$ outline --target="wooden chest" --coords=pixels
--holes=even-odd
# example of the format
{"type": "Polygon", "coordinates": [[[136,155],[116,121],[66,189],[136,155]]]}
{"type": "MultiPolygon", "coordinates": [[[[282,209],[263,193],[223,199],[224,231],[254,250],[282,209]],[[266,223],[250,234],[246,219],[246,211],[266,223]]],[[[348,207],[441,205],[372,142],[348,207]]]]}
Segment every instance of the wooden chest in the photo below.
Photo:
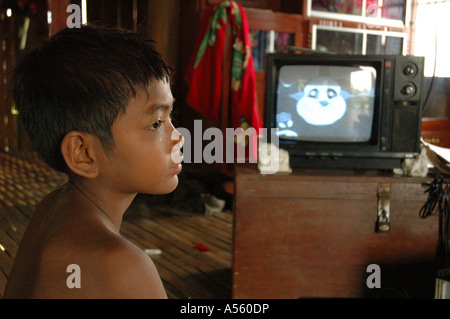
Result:
{"type": "Polygon", "coordinates": [[[433,178],[411,178],[373,172],[333,171],[295,171],[289,175],[261,175],[255,168],[237,167],[235,179],[233,277],[233,298],[242,298],[434,298],[435,273],[438,269],[439,217],[433,216],[425,219],[419,218],[419,212],[427,199],[425,183],[433,178]],[[388,207],[390,230],[386,233],[377,233],[375,229],[379,213],[380,204],[388,207]],[[380,287],[373,287],[374,278],[381,283],[380,287]]]}

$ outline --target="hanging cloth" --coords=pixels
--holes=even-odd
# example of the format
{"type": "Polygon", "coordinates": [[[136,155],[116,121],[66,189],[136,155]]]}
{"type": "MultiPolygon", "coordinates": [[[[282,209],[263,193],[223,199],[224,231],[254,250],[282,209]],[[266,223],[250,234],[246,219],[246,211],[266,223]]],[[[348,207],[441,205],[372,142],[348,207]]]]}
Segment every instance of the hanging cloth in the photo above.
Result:
{"type": "Polygon", "coordinates": [[[187,104],[206,117],[217,123],[219,120],[223,82],[222,66],[225,42],[225,33],[228,17],[231,23],[233,47],[232,56],[230,111],[231,111],[231,124],[234,128],[241,127],[242,121],[247,122],[259,132],[261,125],[257,102],[255,75],[247,19],[244,9],[234,1],[225,1],[217,5],[208,7],[203,14],[195,46],[194,53],[190,61],[185,77],[189,89],[186,100],[187,104]]]}

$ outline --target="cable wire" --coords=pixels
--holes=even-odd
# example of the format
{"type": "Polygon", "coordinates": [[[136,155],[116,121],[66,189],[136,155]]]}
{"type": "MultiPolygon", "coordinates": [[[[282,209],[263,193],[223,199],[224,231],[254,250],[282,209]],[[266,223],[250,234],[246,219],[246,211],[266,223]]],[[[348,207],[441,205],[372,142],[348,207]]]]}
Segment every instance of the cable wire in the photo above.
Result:
{"type": "Polygon", "coordinates": [[[426,202],[420,210],[419,215],[422,219],[432,216],[438,216],[440,225],[439,240],[442,241],[444,252],[446,259],[450,257],[449,244],[449,220],[450,204],[449,199],[450,187],[441,174],[435,176],[434,181],[427,183],[428,189],[424,192],[429,194],[426,202]]]}

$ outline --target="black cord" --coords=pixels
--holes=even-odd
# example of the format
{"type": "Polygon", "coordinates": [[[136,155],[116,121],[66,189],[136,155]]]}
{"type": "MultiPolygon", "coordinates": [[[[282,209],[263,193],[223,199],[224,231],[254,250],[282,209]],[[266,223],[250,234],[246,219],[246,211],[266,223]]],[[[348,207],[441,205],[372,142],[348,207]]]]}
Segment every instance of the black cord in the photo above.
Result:
{"type": "Polygon", "coordinates": [[[431,183],[427,183],[428,189],[424,192],[428,194],[428,199],[419,212],[419,216],[424,219],[430,216],[439,216],[440,228],[439,239],[443,242],[444,254],[446,258],[450,258],[449,243],[449,219],[450,205],[449,198],[450,188],[448,184],[440,173],[434,179],[431,183]]]}
{"type": "Polygon", "coordinates": [[[431,92],[433,88],[435,77],[436,79],[436,75],[437,55],[438,46],[437,41],[437,22],[435,25],[435,31],[434,44],[435,48],[434,55],[434,59],[433,74],[432,74],[430,86],[429,86],[427,95],[423,103],[422,108],[422,114],[424,113],[428,106],[428,103],[431,92]]]}
{"type": "Polygon", "coordinates": [[[420,210],[419,214],[421,218],[426,218],[430,216],[437,215],[441,212],[441,210],[444,194],[444,180],[442,175],[437,175],[432,182],[427,183],[428,189],[424,192],[429,194],[426,202],[420,210]],[[436,208],[437,205],[437,210],[436,208]]]}

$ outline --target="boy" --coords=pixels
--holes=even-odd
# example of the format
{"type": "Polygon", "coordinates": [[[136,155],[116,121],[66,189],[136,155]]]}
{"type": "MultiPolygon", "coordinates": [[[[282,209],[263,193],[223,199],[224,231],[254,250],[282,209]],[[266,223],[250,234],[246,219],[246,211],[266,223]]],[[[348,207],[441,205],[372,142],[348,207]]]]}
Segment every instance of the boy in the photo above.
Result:
{"type": "Polygon", "coordinates": [[[18,64],[13,77],[14,96],[21,118],[27,129],[32,143],[41,157],[53,168],[68,173],[69,183],[48,195],[38,206],[24,235],[4,293],[4,298],[167,298],[161,280],[153,263],[144,252],[122,237],[119,232],[123,215],[137,193],[162,194],[171,192],[176,188],[181,167],[183,138],[171,123],[170,114],[173,104],[169,81],[170,70],[153,46],[138,35],[122,30],[96,28],[86,26],[78,29],[64,29],[18,64]],[[68,283],[74,266],[78,267],[79,288],[68,283]]]}

